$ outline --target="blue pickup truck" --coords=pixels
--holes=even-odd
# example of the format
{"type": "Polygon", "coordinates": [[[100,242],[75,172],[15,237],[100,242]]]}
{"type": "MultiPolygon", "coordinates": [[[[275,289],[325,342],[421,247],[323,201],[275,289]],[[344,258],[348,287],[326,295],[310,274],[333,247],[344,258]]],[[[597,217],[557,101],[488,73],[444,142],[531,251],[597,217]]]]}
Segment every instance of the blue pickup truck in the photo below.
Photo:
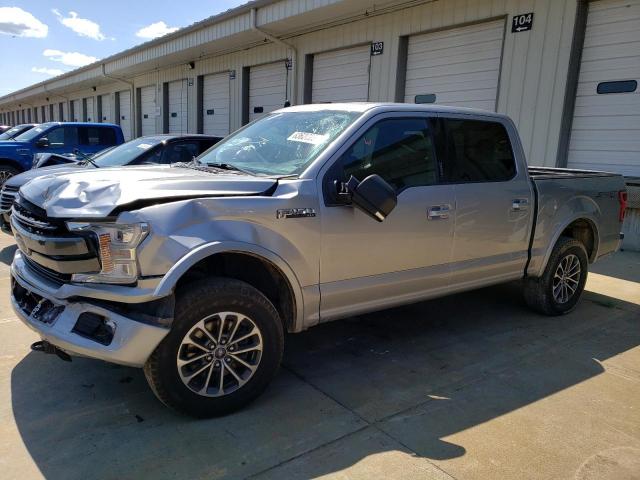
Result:
{"type": "Polygon", "coordinates": [[[29,130],[18,136],[12,141],[0,142],[0,186],[13,175],[30,169],[33,164],[34,155],[41,153],[55,153],[60,154],[71,153],[77,150],[85,154],[92,154],[112,146],[122,144],[124,140],[122,130],[118,125],[105,123],[50,122],[41,124],[29,130]]]}

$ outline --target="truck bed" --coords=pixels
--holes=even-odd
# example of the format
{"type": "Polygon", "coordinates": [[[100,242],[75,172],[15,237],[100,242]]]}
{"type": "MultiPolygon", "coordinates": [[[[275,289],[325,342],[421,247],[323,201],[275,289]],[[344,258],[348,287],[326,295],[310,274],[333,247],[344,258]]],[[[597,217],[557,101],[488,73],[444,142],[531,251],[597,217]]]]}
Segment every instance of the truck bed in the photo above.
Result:
{"type": "Polygon", "coordinates": [[[598,171],[583,170],[560,168],[559,168],[528,166],[529,175],[533,180],[554,179],[579,178],[607,177],[618,176],[618,174],[598,171]]]}

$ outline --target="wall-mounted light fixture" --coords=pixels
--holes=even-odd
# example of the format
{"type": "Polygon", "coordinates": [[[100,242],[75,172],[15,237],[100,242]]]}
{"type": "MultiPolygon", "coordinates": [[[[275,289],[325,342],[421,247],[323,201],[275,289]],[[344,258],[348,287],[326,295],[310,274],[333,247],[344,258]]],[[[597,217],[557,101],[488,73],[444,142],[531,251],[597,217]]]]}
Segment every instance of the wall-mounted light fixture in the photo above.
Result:
{"type": "Polygon", "coordinates": [[[195,62],[192,61],[187,64],[187,65],[190,70],[193,70],[195,67],[195,62]]]}
{"type": "Polygon", "coordinates": [[[94,92],[98,89],[97,88],[96,86],[93,86],[92,89],[94,92]]]}

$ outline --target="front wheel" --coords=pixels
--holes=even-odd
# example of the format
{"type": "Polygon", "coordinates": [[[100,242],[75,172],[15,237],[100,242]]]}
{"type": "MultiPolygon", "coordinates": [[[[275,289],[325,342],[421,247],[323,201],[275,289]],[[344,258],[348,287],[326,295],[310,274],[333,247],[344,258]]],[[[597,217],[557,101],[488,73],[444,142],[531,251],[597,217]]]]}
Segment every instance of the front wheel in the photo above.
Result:
{"type": "Polygon", "coordinates": [[[6,165],[0,165],[0,187],[2,187],[7,180],[12,177],[20,173],[20,171],[14,167],[6,165]]]}
{"type": "Polygon", "coordinates": [[[524,286],[524,296],[529,307],[541,313],[552,316],[566,314],[575,308],[585,287],[588,273],[588,260],[586,250],[580,241],[566,237],[561,237],[555,246],[542,276],[538,278],[526,278],[524,286]]]}
{"type": "Polygon", "coordinates": [[[274,377],[282,358],[284,341],[282,323],[276,310],[269,300],[259,291],[245,282],[224,278],[215,278],[187,285],[177,295],[174,323],[170,332],[151,355],[144,368],[146,377],[157,398],[171,408],[196,417],[210,417],[224,415],[240,408],[260,395],[274,377]]]}

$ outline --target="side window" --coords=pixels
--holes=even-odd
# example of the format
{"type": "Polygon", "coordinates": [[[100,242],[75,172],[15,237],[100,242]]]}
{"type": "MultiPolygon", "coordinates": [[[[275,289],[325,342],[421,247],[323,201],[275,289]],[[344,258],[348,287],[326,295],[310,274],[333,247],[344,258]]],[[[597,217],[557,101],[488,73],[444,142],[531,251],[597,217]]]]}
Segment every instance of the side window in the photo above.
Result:
{"type": "Polygon", "coordinates": [[[61,147],[65,145],[65,130],[62,126],[51,130],[45,135],[49,142],[49,146],[53,148],[57,147],[61,147]]]}
{"type": "Polygon", "coordinates": [[[201,139],[200,142],[200,147],[199,154],[201,154],[213,146],[218,142],[213,140],[207,139],[201,139]]]}
{"type": "Polygon", "coordinates": [[[157,146],[150,151],[142,155],[139,159],[134,162],[136,164],[157,164],[161,163],[162,158],[163,154],[163,150],[161,146],[157,146]]]}
{"type": "Polygon", "coordinates": [[[109,146],[116,145],[116,133],[112,128],[100,127],[99,130],[100,141],[100,145],[109,146]]]}
{"type": "Polygon", "coordinates": [[[64,141],[66,146],[75,146],[79,145],[79,136],[77,127],[64,127],[64,141]]]}
{"type": "Polygon", "coordinates": [[[507,131],[502,124],[495,122],[473,120],[443,119],[446,135],[446,139],[444,151],[444,165],[445,175],[448,181],[454,183],[481,182],[494,182],[507,181],[513,178],[516,173],[515,161],[507,131]]]}
{"type": "Polygon", "coordinates": [[[437,165],[427,120],[419,118],[384,119],[373,126],[357,140],[343,155],[341,160],[345,181],[352,175],[360,181],[372,174],[378,174],[397,190],[415,186],[434,185],[437,181],[437,165]]]}
{"type": "Polygon", "coordinates": [[[80,144],[85,145],[91,146],[95,146],[100,145],[100,127],[79,127],[80,144]]]}
{"type": "Polygon", "coordinates": [[[194,140],[195,141],[183,142],[175,142],[170,144],[165,148],[162,163],[167,164],[171,164],[181,162],[189,162],[200,153],[199,142],[194,140]]]}

